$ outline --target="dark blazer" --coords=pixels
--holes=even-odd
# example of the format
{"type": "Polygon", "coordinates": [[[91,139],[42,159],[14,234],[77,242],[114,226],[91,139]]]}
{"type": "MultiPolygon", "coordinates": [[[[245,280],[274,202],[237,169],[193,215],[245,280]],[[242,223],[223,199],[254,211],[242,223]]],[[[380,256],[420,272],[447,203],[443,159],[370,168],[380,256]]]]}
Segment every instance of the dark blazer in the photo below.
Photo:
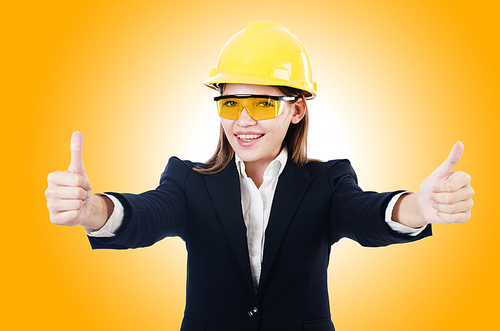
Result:
{"type": "Polygon", "coordinates": [[[327,284],[327,270],[331,245],[343,237],[351,238],[364,246],[380,246],[417,240],[431,234],[430,226],[417,236],[413,237],[395,232],[384,222],[386,205],[397,192],[384,193],[364,192],[358,187],[355,173],[347,159],[324,162],[311,162],[301,169],[289,161],[279,178],[265,235],[265,244],[260,283],[257,294],[253,287],[244,220],[242,214],[239,178],[234,160],[219,174],[203,175],[192,170],[194,163],[171,158],[156,189],[138,195],[113,193],[125,207],[125,220],[114,238],[89,238],[93,248],[125,249],[148,246],[168,236],[179,236],[185,241],[188,255],[186,308],[181,330],[186,331],[256,330],[265,331],[288,330],[335,330],[331,321],[327,284]]]}

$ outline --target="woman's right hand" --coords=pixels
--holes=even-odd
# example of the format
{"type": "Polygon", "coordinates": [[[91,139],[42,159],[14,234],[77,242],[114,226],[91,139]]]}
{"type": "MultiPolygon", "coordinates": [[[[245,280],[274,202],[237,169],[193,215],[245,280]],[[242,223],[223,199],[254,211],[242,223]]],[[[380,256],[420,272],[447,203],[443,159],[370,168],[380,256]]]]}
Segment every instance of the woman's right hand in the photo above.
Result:
{"type": "Polygon", "coordinates": [[[57,225],[73,226],[78,225],[82,225],[90,229],[96,230],[103,226],[108,218],[108,214],[106,208],[106,204],[103,198],[99,196],[93,196],[91,192],[91,186],[84,169],[82,153],[83,147],[83,134],[78,131],[73,133],[70,146],[71,150],[71,160],[70,165],[67,171],[58,171],[50,173],[47,178],[48,184],[45,194],[51,222],[57,225]]]}

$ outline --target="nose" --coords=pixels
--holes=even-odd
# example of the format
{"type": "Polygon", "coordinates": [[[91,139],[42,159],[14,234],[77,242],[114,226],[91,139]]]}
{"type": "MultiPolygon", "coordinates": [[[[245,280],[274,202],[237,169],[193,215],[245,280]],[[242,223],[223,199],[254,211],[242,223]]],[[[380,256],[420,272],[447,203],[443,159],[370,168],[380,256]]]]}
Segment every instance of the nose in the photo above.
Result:
{"type": "Polygon", "coordinates": [[[244,127],[254,125],[258,122],[253,119],[252,119],[248,113],[246,108],[243,108],[237,120],[237,124],[240,126],[244,127]]]}

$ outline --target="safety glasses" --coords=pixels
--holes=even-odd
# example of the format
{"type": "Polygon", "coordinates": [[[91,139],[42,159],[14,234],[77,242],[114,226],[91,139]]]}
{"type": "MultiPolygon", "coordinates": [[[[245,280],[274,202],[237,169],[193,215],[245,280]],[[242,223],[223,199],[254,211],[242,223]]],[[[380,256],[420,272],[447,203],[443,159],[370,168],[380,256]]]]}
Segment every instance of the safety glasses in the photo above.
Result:
{"type": "Polygon", "coordinates": [[[226,95],[224,96],[218,96],[213,99],[217,104],[218,112],[220,117],[231,120],[237,120],[239,117],[244,107],[246,109],[250,117],[256,121],[270,119],[280,116],[282,114],[284,107],[286,101],[295,101],[300,97],[296,96],[277,96],[255,95],[226,95]]]}

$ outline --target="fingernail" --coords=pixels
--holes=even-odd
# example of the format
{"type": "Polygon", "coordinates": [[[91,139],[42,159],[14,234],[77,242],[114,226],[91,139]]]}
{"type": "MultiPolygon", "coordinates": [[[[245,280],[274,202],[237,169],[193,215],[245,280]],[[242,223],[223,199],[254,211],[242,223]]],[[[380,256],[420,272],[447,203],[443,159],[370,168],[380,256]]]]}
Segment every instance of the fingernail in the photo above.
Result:
{"type": "Polygon", "coordinates": [[[435,207],[437,207],[436,203],[433,203],[432,207],[437,210],[437,208],[435,207]]]}
{"type": "Polygon", "coordinates": [[[437,192],[436,191],[435,187],[432,187],[431,191],[433,192],[437,192]]]}

